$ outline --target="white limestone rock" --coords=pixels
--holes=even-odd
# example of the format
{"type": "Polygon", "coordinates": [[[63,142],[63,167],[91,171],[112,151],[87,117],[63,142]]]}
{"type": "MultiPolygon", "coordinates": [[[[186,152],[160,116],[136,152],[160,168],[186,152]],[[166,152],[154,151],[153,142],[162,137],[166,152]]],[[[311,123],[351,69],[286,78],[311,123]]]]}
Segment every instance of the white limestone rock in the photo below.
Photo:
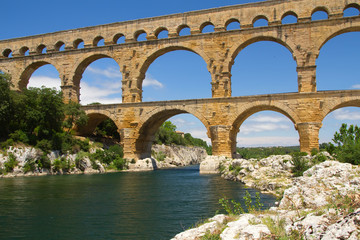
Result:
{"type": "Polygon", "coordinates": [[[129,164],[129,171],[151,171],[156,169],[157,168],[155,159],[150,158],[145,158],[147,159],[138,160],[134,163],[129,164]]]}
{"type": "Polygon", "coordinates": [[[207,156],[204,161],[203,160],[200,164],[200,174],[215,174],[219,173],[220,164],[223,162],[225,162],[227,158],[226,157],[218,156],[207,156]]]}
{"type": "Polygon", "coordinates": [[[217,215],[212,218],[210,218],[207,222],[196,228],[190,229],[176,235],[172,240],[197,240],[199,239],[207,233],[213,234],[214,233],[219,230],[224,223],[228,218],[229,217],[223,214],[219,214],[221,215],[217,215]]]}

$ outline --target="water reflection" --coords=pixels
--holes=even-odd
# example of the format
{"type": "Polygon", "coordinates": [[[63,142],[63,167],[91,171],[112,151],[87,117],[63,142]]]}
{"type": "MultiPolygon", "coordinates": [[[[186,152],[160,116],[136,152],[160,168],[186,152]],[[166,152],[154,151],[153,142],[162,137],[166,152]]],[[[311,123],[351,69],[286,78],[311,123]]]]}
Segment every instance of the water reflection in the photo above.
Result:
{"type": "MultiPolygon", "coordinates": [[[[169,239],[177,233],[193,225],[200,220],[213,216],[219,208],[218,199],[225,196],[232,199],[241,200],[246,190],[255,195],[255,190],[245,188],[239,183],[230,182],[213,175],[199,175],[198,166],[187,168],[134,173],[112,173],[101,175],[81,175],[34,177],[7,179],[0,179],[0,236],[4,239],[120,239],[169,239]]],[[[274,196],[262,195],[263,202],[269,207],[275,200],[274,196]]]]}

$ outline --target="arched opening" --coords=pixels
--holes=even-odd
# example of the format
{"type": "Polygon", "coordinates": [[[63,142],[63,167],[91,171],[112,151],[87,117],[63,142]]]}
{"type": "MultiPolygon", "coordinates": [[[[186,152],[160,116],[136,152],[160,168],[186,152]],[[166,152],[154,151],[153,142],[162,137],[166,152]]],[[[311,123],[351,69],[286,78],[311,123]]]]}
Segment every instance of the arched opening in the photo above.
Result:
{"type": "Polygon", "coordinates": [[[355,4],[350,4],[347,6],[345,8],[343,12],[343,17],[348,17],[359,16],[360,12],[360,5],[353,3],[355,4]]]}
{"type": "Polygon", "coordinates": [[[56,43],[54,47],[55,47],[55,51],[64,51],[65,49],[65,43],[61,41],[60,41],[56,43]]]}
{"type": "Polygon", "coordinates": [[[139,136],[136,142],[136,149],[141,158],[145,158],[150,157],[151,153],[152,144],[162,144],[171,145],[171,144],[188,146],[193,145],[195,141],[191,141],[191,137],[201,139],[196,141],[206,145],[210,144],[210,140],[207,136],[207,130],[204,124],[200,120],[199,118],[184,110],[176,109],[171,110],[164,110],[157,113],[152,116],[143,124],[139,132],[139,136]],[[170,121],[165,126],[162,124],[166,121],[170,121]],[[165,127],[165,131],[157,132],[160,130],[164,130],[165,127]]]}
{"type": "MultiPolygon", "coordinates": [[[[61,81],[59,77],[59,73],[56,68],[52,65],[44,62],[36,63],[29,67],[26,75],[28,75],[27,81],[26,83],[26,79],[21,79],[24,81],[24,85],[21,89],[25,87],[30,88],[28,87],[33,87],[40,88],[43,86],[49,88],[54,88],[59,91],[61,90],[60,85],[61,87],[61,81]]],[[[22,77],[25,77],[24,73],[22,77]]]]}
{"type": "Polygon", "coordinates": [[[268,21],[267,17],[260,15],[262,16],[256,16],[258,17],[254,18],[253,23],[253,27],[263,27],[268,26],[268,21]]]}
{"type": "Polygon", "coordinates": [[[317,90],[339,90],[360,89],[360,80],[358,72],[358,64],[360,60],[360,47],[358,43],[360,39],[360,32],[348,32],[336,36],[332,38],[321,47],[320,53],[316,61],[317,69],[316,68],[317,90]]]}
{"type": "Polygon", "coordinates": [[[177,30],[179,36],[184,36],[191,35],[191,28],[190,30],[189,26],[185,25],[181,25],[180,27],[179,25],[178,32],[177,30]]]}
{"type": "Polygon", "coordinates": [[[168,38],[168,30],[165,28],[160,28],[156,30],[155,33],[156,38],[159,39],[168,38]]]}
{"type": "Polygon", "coordinates": [[[138,41],[146,41],[147,39],[147,35],[145,31],[143,30],[139,30],[141,31],[137,31],[134,36],[136,40],[136,41],[140,42],[138,41]]]}
{"type": "Polygon", "coordinates": [[[319,132],[319,139],[320,147],[322,147],[322,144],[331,142],[334,144],[332,140],[334,137],[335,132],[339,132],[340,127],[344,123],[348,125],[348,127],[351,125],[355,125],[360,126],[359,121],[360,123],[360,108],[358,107],[344,107],[335,110],[331,112],[324,118],[322,122],[322,126],[319,132]]]}
{"type": "Polygon", "coordinates": [[[214,25],[210,22],[207,22],[203,23],[200,27],[201,34],[202,33],[209,33],[214,32],[214,25]]]}
{"type": "Polygon", "coordinates": [[[101,36],[96,37],[93,41],[93,46],[103,46],[105,45],[104,38],[101,36]]]}
{"type": "Polygon", "coordinates": [[[78,135],[83,136],[89,137],[93,138],[96,142],[109,143],[107,144],[119,143],[120,141],[120,137],[117,126],[113,120],[107,116],[103,114],[99,113],[92,113],[87,115],[88,117],[87,125],[85,126],[79,127],[77,130],[78,135]]]}
{"type": "Polygon", "coordinates": [[[246,158],[252,158],[265,157],[267,152],[275,154],[285,152],[290,152],[294,150],[299,150],[299,135],[294,126],[294,123],[283,113],[272,111],[270,111],[266,110],[261,110],[239,119],[237,124],[241,124],[239,132],[236,137],[237,146],[237,153],[246,158]]]}
{"type": "Polygon", "coordinates": [[[113,43],[116,44],[120,44],[125,43],[125,36],[122,34],[116,34],[113,39],[113,43]]]}
{"type": "Polygon", "coordinates": [[[207,69],[207,64],[200,56],[188,49],[179,48],[177,49],[167,49],[162,52],[158,52],[148,59],[148,63],[144,66],[145,78],[142,84],[143,85],[138,87],[143,89],[143,101],[157,101],[183,99],[207,98],[211,98],[211,76],[207,69]]]}
{"type": "Polygon", "coordinates": [[[311,20],[313,21],[324,20],[328,19],[328,12],[326,8],[322,7],[317,7],[319,8],[316,8],[313,12],[311,16],[311,20]]]}
{"type": "Polygon", "coordinates": [[[82,39],[78,39],[74,41],[73,44],[73,45],[75,49],[79,49],[84,48],[84,41],[82,39]]]}
{"type": "Polygon", "coordinates": [[[282,21],[281,19],[282,24],[293,24],[298,22],[298,16],[293,12],[292,11],[285,13],[282,17],[282,21]]]}
{"type": "Polygon", "coordinates": [[[75,84],[80,86],[80,103],[83,105],[97,103],[107,104],[112,103],[121,103],[122,96],[121,86],[122,88],[122,75],[118,63],[113,59],[103,55],[97,55],[86,59],[78,68],[76,72],[76,76],[80,76],[80,78],[76,80],[75,84]]]}
{"type": "Polygon", "coordinates": [[[20,55],[24,56],[28,56],[29,54],[29,48],[25,46],[21,48],[19,52],[20,54],[20,55]]]}
{"type": "Polygon", "coordinates": [[[12,56],[12,50],[10,49],[5,49],[3,52],[3,56],[9,58],[13,57],[12,56]]]}
{"type": "Polygon", "coordinates": [[[46,54],[47,53],[47,49],[45,45],[43,44],[42,44],[38,46],[36,52],[39,54],[46,54]]]}
{"type": "Polygon", "coordinates": [[[298,91],[296,64],[291,53],[285,44],[276,39],[266,38],[253,39],[238,48],[239,53],[236,57],[231,70],[232,76],[231,80],[232,84],[232,96],[238,96],[262,94],[268,94],[294,92],[298,91]]]}
{"type": "Polygon", "coordinates": [[[239,30],[240,28],[240,24],[239,20],[235,19],[230,19],[226,22],[225,26],[227,31],[234,30],[239,30]]]}

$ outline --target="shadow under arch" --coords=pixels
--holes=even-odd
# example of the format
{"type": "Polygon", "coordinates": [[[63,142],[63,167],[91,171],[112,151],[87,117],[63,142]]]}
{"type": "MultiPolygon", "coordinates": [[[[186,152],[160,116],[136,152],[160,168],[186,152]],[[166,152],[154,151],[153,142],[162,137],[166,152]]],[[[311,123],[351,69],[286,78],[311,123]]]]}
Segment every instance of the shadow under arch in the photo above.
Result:
{"type": "Polygon", "coordinates": [[[155,133],[164,122],[168,119],[176,115],[183,114],[190,114],[197,118],[204,125],[209,133],[209,129],[208,124],[205,118],[195,111],[191,111],[184,106],[183,108],[169,109],[165,109],[167,107],[157,108],[156,112],[152,112],[147,115],[149,116],[143,116],[146,120],[139,124],[137,132],[138,136],[136,140],[136,153],[140,159],[151,157],[151,147],[153,143],[155,137],[155,133]]]}
{"type": "Polygon", "coordinates": [[[230,63],[228,67],[228,70],[231,72],[232,67],[234,64],[236,58],[241,51],[250,45],[255,43],[257,42],[268,41],[277,43],[283,46],[287,49],[289,50],[292,55],[294,60],[296,61],[296,59],[294,55],[294,51],[291,46],[290,46],[285,42],[278,38],[271,36],[259,36],[249,39],[241,44],[241,45],[232,50],[231,58],[230,59],[230,63]]]}
{"type": "Polygon", "coordinates": [[[265,111],[271,111],[279,113],[285,116],[296,126],[296,124],[300,122],[300,120],[296,113],[289,108],[285,106],[277,105],[272,105],[260,104],[256,106],[251,106],[247,107],[247,109],[240,114],[234,119],[233,120],[232,128],[230,133],[230,137],[232,144],[232,152],[236,154],[236,138],[241,126],[244,122],[247,119],[251,116],[257,113],[265,111]]]}
{"type": "Polygon", "coordinates": [[[26,88],[29,82],[29,80],[34,72],[41,67],[47,65],[52,65],[57,71],[59,74],[59,71],[55,64],[52,63],[48,61],[36,61],[38,62],[33,62],[27,66],[20,76],[20,80],[17,87],[18,87],[19,90],[26,88]]]}
{"type": "Polygon", "coordinates": [[[152,52],[147,56],[145,61],[141,65],[137,83],[137,88],[141,89],[142,90],[143,81],[145,78],[146,73],[150,66],[155,60],[161,56],[165,55],[167,53],[180,50],[188,51],[194,53],[202,58],[205,62],[208,67],[209,65],[209,60],[204,53],[200,53],[197,51],[185,46],[169,46],[171,47],[167,47],[160,49],[156,50],[152,52]]]}
{"type": "MultiPolygon", "coordinates": [[[[112,120],[115,124],[116,126],[116,122],[111,118],[110,114],[109,114],[105,112],[90,112],[92,113],[87,113],[88,119],[88,121],[86,125],[81,127],[77,127],[75,130],[77,134],[77,135],[84,136],[90,136],[95,130],[98,125],[102,122],[108,119],[112,120]]],[[[119,126],[117,126],[118,128],[119,130],[119,126]]],[[[120,139],[117,140],[120,141],[120,139]]]]}

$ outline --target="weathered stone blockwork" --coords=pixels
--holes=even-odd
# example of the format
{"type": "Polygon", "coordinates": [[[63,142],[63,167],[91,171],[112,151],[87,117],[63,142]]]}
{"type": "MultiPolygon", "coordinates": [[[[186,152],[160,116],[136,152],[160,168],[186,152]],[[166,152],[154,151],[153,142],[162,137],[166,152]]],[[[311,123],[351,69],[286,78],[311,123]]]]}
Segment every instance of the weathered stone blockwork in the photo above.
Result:
{"type": "Polygon", "coordinates": [[[307,151],[318,146],[318,133],[324,116],[338,107],[359,105],[359,91],[325,92],[316,92],[316,60],[322,46],[330,39],[340,34],[360,30],[360,16],[343,18],[343,11],[350,7],[360,9],[360,0],[274,0],[263,2],[231,6],[103,25],[19,38],[0,41],[0,70],[11,74],[14,89],[20,90],[27,86],[31,74],[42,65],[51,64],[58,70],[65,101],[79,101],[80,83],[84,71],[89,64],[101,58],[112,58],[119,64],[122,75],[123,104],[85,107],[92,118],[87,133],[106,116],[111,118],[118,124],[127,156],[137,158],[149,155],[149,145],[156,130],[167,118],[180,113],[188,112],[199,118],[208,130],[208,136],[212,139],[214,154],[231,156],[235,149],[236,135],[241,124],[246,118],[257,111],[270,110],[281,112],[290,118],[299,132],[301,149],[307,151]],[[274,41],[286,47],[291,53],[297,64],[298,80],[298,93],[237,98],[231,98],[231,70],[234,60],[241,50],[249,45],[259,41],[274,41]],[[146,103],[142,103],[142,85],[147,69],[155,59],[162,55],[175,50],[186,50],[196,53],[203,58],[211,75],[212,95],[213,99],[146,103]],[[319,10],[324,11],[329,15],[327,20],[311,21],[312,14],[319,10]],[[282,24],[282,19],[290,14],[297,18],[297,24],[282,24]],[[268,26],[254,28],[253,23],[260,18],[268,21],[268,26]],[[227,31],[226,26],[233,22],[239,22],[242,29],[227,31]],[[202,33],[202,29],[210,23],[216,30],[212,33],[202,33]],[[189,27],[192,33],[188,36],[179,36],[179,32],[185,27],[189,27]],[[143,32],[147,33],[147,41],[137,42],[137,37],[143,32]],[[159,32],[168,31],[168,39],[158,39],[159,32]],[[125,37],[125,43],[117,44],[120,37],[125,37]],[[106,46],[97,46],[103,38],[106,46]],[[78,49],[80,41],[84,43],[84,49],[78,49]]]}

